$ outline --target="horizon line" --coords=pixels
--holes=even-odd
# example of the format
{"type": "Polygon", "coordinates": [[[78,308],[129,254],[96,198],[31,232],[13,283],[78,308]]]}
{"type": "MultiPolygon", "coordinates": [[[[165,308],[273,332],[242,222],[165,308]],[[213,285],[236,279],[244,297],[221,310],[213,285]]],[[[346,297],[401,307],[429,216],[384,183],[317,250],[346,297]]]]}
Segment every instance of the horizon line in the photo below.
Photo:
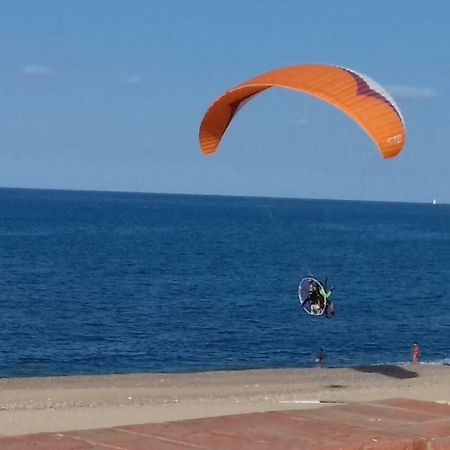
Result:
{"type": "Polygon", "coordinates": [[[434,206],[441,205],[448,205],[448,202],[439,202],[433,203],[434,197],[430,202],[420,201],[388,200],[336,198],[306,197],[281,196],[277,195],[260,195],[238,194],[224,194],[181,192],[140,191],[130,190],[87,189],[81,188],[68,188],[46,187],[34,187],[12,186],[0,186],[0,190],[19,190],[42,191],[54,191],[92,193],[128,194],[151,195],[195,196],[212,197],[243,198],[286,200],[316,201],[343,202],[387,203],[414,204],[426,205],[429,204],[434,206]]]}

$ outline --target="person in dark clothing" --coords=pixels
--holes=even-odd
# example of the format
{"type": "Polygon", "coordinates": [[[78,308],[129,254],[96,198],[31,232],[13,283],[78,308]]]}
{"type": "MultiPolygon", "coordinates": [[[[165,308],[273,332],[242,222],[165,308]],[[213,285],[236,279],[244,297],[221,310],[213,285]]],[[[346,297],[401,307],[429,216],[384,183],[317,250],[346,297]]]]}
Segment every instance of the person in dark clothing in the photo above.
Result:
{"type": "Polygon", "coordinates": [[[320,369],[325,360],[325,355],[324,350],[325,349],[321,348],[317,355],[315,360],[316,366],[316,368],[320,369]]]}

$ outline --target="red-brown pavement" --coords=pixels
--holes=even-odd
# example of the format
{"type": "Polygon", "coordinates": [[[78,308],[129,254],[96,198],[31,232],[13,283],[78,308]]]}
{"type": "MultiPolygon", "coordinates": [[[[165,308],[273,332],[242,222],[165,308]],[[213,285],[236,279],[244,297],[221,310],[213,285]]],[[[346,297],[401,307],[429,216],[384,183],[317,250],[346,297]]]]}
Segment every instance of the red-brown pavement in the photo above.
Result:
{"type": "Polygon", "coordinates": [[[0,438],[0,450],[82,450],[86,449],[147,450],[203,450],[207,449],[222,450],[330,450],[334,449],[365,450],[450,450],[450,406],[442,404],[405,399],[393,399],[382,401],[329,406],[317,409],[259,413],[207,418],[155,424],[136,425],[101,429],[56,433],[48,433],[0,438]]]}

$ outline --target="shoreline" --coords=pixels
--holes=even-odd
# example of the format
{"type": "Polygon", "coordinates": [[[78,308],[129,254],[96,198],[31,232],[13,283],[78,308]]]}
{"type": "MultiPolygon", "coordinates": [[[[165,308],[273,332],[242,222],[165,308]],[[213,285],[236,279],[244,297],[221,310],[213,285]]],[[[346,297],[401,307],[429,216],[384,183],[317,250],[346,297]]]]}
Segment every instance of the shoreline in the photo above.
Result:
{"type": "Polygon", "coordinates": [[[379,400],[398,397],[450,403],[450,367],[446,365],[430,364],[406,365],[371,365],[342,368],[259,369],[186,373],[165,373],[4,378],[0,380],[0,435],[12,435],[51,431],[64,431],[144,423],[160,422],[243,413],[296,409],[315,408],[332,404],[379,400]]]}
{"type": "MultiPolygon", "coordinates": [[[[263,372],[276,371],[280,372],[289,371],[308,371],[317,369],[313,363],[307,366],[277,367],[242,367],[230,368],[181,371],[175,371],[159,372],[155,371],[149,372],[128,372],[106,373],[78,374],[61,374],[39,375],[8,375],[0,376],[0,383],[9,380],[32,380],[37,379],[41,380],[54,379],[78,379],[118,377],[153,376],[192,376],[201,374],[232,373],[257,372],[263,372]]],[[[435,361],[421,361],[415,364],[409,361],[370,363],[364,363],[352,365],[329,365],[324,363],[323,370],[358,370],[361,368],[370,367],[374,368],[381,367],[397,367],[414,369],[420,367],[441,367],[450,366],[450,358],[445,358],[435,361]]]]}
{"type": "MultiPolygon", "coordinates": [[[[302,371],[304,370],[315,369],[315,363],[303,366],[295,366],[255,367],[238,367],[210,369],[200,369],[160,372],[155,371],[143,372],[129,372],[105,373],[67,374],[52,374],[46,375],[40,374],[32,375],[28,374],[0,375],[0,381],[25,379],[29,380],[38,379],[52,379],[100,377],[122,376],[123,377],[140,375],[138,376],[164,375],[171,376],[178,375],[182,376],[211,373],[244,372],[255,371],[286,371],[297,370],[302,371]]],[[[350,365],[329,365],[325,362],[322,369],[337,369],[341,370],[350,369],[357,370],[362,367],[378,367],[382,366],[391,367],[415,367],[409,360],[395,362],[365,363],[350,365]]],[[[420,361],[416,366],[450,366],[450,358],[441,358],[441,359],[430,361],[420,361]]]]}

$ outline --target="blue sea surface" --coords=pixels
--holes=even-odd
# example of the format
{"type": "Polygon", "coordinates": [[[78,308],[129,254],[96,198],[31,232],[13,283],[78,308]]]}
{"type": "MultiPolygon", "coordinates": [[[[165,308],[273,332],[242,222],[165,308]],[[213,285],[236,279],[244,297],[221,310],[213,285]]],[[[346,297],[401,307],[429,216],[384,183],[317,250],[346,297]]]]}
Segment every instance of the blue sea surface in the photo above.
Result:
{"type": "Polygon", "coordinates": [[[259,198],[5,189],[0,189],[0,377],[149,372],[181,372],[254,368],[310,367],[319,348],[324,347],[329,366],[409,362],[412,341],[419,341],[425,362],[442,363],[450,359],[450,205],[413,204],[259,198]],[[297,286],[303,276],[312,274],[335,285],[336,318],[332,320],[308,316],[298,307],[297,286]]]}

